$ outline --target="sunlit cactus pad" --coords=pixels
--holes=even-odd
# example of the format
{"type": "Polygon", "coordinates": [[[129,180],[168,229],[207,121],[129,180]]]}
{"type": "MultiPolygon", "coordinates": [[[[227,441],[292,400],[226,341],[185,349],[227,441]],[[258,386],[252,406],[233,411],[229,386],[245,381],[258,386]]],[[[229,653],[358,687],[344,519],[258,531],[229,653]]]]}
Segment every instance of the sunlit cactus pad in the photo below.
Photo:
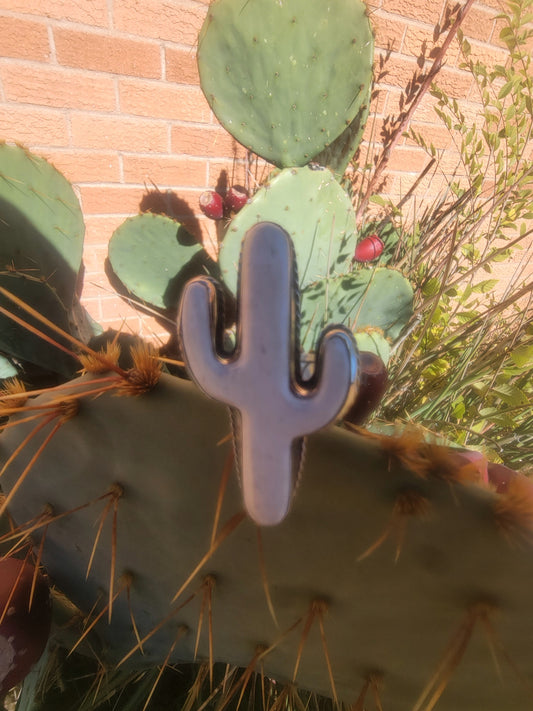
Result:
{"type": "MultiPolygon", "coordinates": [[[[28,404],[51,405],[42,417],[58,416],[27,442],[1,478],[6,495],[21,482],[8,507],[19,525],[43,515],[48,524],[42,559],[55,583],[94,618],[105,607],[110,591],[110,571],[114,570],[112,620],[104,613],[95,628],[103,641],[101,658],[117,662],[136,647],[127,596],[141,639],[155,630],[124,664],[141,668],[163,661],[178,636],[170,661],[192,661],[200,618],[203,622],[197,656],[209,660],[208,616],[212,610],[212,659],[246,667],[257,654],[257,669],[283,684],[295,680],[297,685],[354,705],[369,678],[379,681],[379,696],[384,710],[399,711],[425,710],[440,686],[439,711],[521,711],[530,707],[533,661],[531,595],[533,583],[533,548],[529,524],[533,508],[529,484],[498,495],[470,481],[471,471],[460,467],[446,450],[421,444],[415,437],[373,439],[335,427],[309,438],[301,482],[288,517],[281,525],[259,531],[243,514],[239,484],[230,469],[229,421],[224,407],[202,396],[192,383],[164,375],[152,391],[134,397],[114,392],[124,384],[120,374],[103,383],[86,375],[74,386],[53,391],[28,404]],[[31,469],[25,467],[59,417],[62,421],[31,469]],[[85,395],[73,406],[72,393],[113,387],[97,397],[85,395]],[[85,575],[100,521],[104,521],[87,581],[85,575]],[[93,504],[55,521],[49,519],[100,497],[93,504]],[[494,665],[493,654],[499,662],[503,684],[494,665]],[[425,696],[422,689],[437,675],[425,696]]],[[[0,456],[4,463],[39,421],[6,429],[0,437],[0,456]]],[[[33,533],[37,545],[44,527],[33,533]]]]}
{"type": "Polygon", "coordinates": [[[137,301],[161,309],[176,307],[181,289],[187,280],[201,272],[201,262],[208,258],[201,246],[185,229],[180,223],[164,215],[146,213],[129,218],[115,230],[109,243],[108,260],[114,275],[137,301]]]}
{"type": "Polygon", "coordinates": [[[366,113],[372,74],[373,38],[364,2],[337,0],[314,4],[311,11],[307,0],[216,0],[210,6],[199,37],[198,58],[201,86],[219,121],[239,142],[259,155],[281,167],[304,165],[339,136],[357,115],[366,113]]]}
{"type": "MultiPolygon", "coordinates": [[[[413,305],[413,290],[408,280],[397,270],[379,267],[374,269],[362,269],[328,279],[323,279],[306,287],[301,294],[301,328],[304,350],[313,350],[321,329],[330,322],[343,324],[355,333],[366,328],[380,329],[382,335],[393,341],[398,338],[412,315],[413,305]]],[[[365,343],[365,349],[375,350],[365,343]]]]}
{"type": "Polygon", "coordinates": [[[231,291],[236,292],[238,268],[242,241],[249,229],[263,221],[276,223],[288,233],[293,243],[297,261],[299,282],[301,288],[321,278],[344,272],[349,265],[356,241],[356,229],[355,215],[349,198],[329,170],[304,167],[283,170],[275,175],[259,189],[252,199],[232,221],[222,243],[219,258],[222,278],[231,291]]]}

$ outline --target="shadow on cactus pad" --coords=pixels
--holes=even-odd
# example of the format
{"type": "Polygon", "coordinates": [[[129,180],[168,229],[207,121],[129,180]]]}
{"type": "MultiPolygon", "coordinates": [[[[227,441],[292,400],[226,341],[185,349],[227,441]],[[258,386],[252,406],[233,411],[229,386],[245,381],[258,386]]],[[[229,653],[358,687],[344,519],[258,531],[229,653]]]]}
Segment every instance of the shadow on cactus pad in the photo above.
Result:
{"type": "Polygon", "coordinates": [[[29,530],[54,583],[87,614],[83,635],[107,669],[142,674],[157,665],[202,662],[207,677],[220,673],[216,662],[227,664],[225,683],[212,687],[214,703],[223,705],[268,678],[269,699],[255,696],[258,707],[266,709],[325,696],[351,708],[366,693],[376,692],[384,710],[432,709],[431,699],[439,696],[442,711],[468,711],[473,703],[487,711],[521,711],[529,706],[532,623],[529,591],[533,580],[531,515],[533,495],[530,482],[519,479],[502,494],[493,493],[468,464],[462,465],[447,450],[414,437],[361,436],[335,426],[308,438],[303,474],[288,517],[278,526],[259,529],[243,515],[240,488],[232,470],[232,446],[223,443],[230,430],[225,408],[201,395],[193,384],[164,374],[149,391],[139,395],[137,375],[112,373],[105,377],[86,377],[29,402],[41,406],[49,423],[30,438],[36,422],[24,423],[25,407],[20,407],[20,424],[5,430],[0,439],[0,457],[9,463],[2,480],[9,510],[19,528],[11,532],[12,541],[25,542],[29,530]],[[492,652],[499,659],[506,682],[504,686],[493,669],[492,652]]]}

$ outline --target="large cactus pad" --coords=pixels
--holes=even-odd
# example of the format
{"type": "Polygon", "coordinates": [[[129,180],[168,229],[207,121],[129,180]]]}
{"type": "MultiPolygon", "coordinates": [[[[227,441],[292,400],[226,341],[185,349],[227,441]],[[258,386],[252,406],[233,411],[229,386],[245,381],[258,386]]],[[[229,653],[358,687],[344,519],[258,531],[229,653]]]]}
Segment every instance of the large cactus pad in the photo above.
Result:
{"type": "Polygon", "coordinates": [[[198,57],[201,85],[207,99],[221,123],[238,141],[261,156],[281,167],[304,165],[339,136],[368,103],[368,88],[371,82],[373,54],[373,38],[364,3],[359,0],[332,0],[310,4],[308,0],[217,0],[211,4],[199,38],[198,57]]]}
{"type": "MultiPolygon", "coordinates": [[[[297,685],[354,705],[370,675],[382,680],[382,708],[411,711],[424,686],[438,668],[436,681],[446,687],[438,708],[443,711],[468,711],[473,705],[485,711],[522,711],[530,706],[533,623],[531,600],[533,569],[530,533],[531,490],[527,487],[513,496],[498,495],[473,484],[456,483],[460,473],[447,459],[446,450],[428,447],[415,454],[416,442],[373,442],[335,427],[309,438],[302,480],[290,514],[280,526],[261,530],[262,548],[258,548],[256,527],[241,515],[241,492],[234,476],[229,479],[216,525],[220,488],[230,447],[218,444],[229,429],[224,407],[200,395],[193,384],[164,375],[154,390],[138,397],[117,397],[109,393],[83,398],[78,408],[59,406],[63,421],[31,469],[25,469],[54,422],[29,441],[1,478],[7,494],[26,473],[9,507],[18,523],[42,521],[46,536],[42,557],[53,579],[82,609],[98,614],[109,591],[110,572],[114,569],[116,597],[110,624],[103,614],[97,627],[105,645],[98,658],[118,660],[136,646],[129,603],[141,638],[154,631],[127,663],[141,668],[164,660],[175,642],[170,662],[193,660],[199,620],[205,621],[199,639],[198,658],[209,658],[208,609],[212,612],[212,659],[246,667],[261,649],[256,669],[284,684],[294,679],[297,685]],[[98,528],[95,523],[107,505],[107,513],[87,581],[86,569],[98,528]],[[97,499],[116,491],[115,549],[109,499],[97,499]],[[60,515],[92,500],[93,504],[46,524],[47,516],[60,515]],[[500,659],[505,685],[494,670],[491,652],[500,659]],[[192,574],[190,582],[172,603],[172,598],[192,574]],[[269,610],[266,580],[277,625],[269,610]],[[128,571],[129,589],[119,576],[128,571]]],[[[0,458],[4,463],[37,424],[28,422],[6,430],[0,438],[0,458]]],[[[45,418],[55,411],[51,401],[73,396],[74,388],[54,391],[32,403],[49,406],[45,418]]],[[[99,386],[85,377],[78,382],[81,392],[99,386]]],[[[41,534],[34,527],[32,536],[37,543],[41,534]]]]}

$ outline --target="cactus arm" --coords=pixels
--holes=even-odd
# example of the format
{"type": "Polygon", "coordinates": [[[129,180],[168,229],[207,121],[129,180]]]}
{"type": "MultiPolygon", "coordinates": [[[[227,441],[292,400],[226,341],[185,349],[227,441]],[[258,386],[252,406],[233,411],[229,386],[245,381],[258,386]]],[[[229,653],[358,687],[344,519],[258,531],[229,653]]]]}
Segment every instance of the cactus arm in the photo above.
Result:
{"type": "Polygon", "coordinates": [[[343,327],[335,326],[327,329],[323,334],[318,348],[317,367],[317,372],[314,380],[317,384],[312,390],[305,393],[302,399],[304,404],[293,415],[295,422],[300,418],[301,434],[307,434],[317,430],[332,422],[341,415],[342,411],[352,403],[357,393],[359,374],[357,347],[351,333],[343,327]]]}
{"type": "Polygon", "coordinates": [[[215,281],[207,277],[197,277],[188,282],[183,292],[178,319],[178,328],[188,370],[199,387],[208,395],[216,399],[233,404],[233,402],[228,402],[228,395],[231,391],[231,374],[234,370],[233,363],[220,357],[217,352],[217,335],[216,330],[219,325],[217,313],[217,287],[215,281]]]}

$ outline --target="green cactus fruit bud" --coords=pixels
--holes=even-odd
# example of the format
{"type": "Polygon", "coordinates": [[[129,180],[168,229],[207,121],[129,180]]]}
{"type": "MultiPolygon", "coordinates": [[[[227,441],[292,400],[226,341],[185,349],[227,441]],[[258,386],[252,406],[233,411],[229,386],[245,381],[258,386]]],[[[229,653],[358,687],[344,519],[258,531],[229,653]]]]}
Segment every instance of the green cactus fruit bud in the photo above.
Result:
{"type": "Polygon", "coordinates": [[[242,144],[267,160],[281,167],[302,166],[335,140],[356,117],[362,120],[363,106],[368,106],[368,92],[372,77],[373,37],[365,6],[360,0],[331,0],[327,3],[304,0],[252,0],[216,0],[210,6],[199,37],[198,62],[202,89],[219,121],[242,144]]]}
{"type": "Polygon", "coordinates": [[[369,327],[381,329],[386,337],[395,340],[412,315],[413,301],[413,290],[407,279],[396,270],[385,268],[375,269],[363,269],[327,280],[323,279],[307,287],[302,291],[301,310],[301,329],[303,350],[313,350],[320,332],[327,323],[340,323],[354,332],[369,327]]]}
{"type": "MultiPolygon", "coordinates": [[[[260,547],[256,526],[242,515],[240,487],[225,463],[232,448],[218,444],[228,431],[225,407],[201,395],[192,383],[163,375],[154,390],[137,397],[117,397],[110,392],[83,398],[74,416],[49,423],[18,449],[36,425],[34,420],[4,430],[0,437],[0,460],[11,460],[1,480],[9,501],[9,510],[19,526],[27,522],[36,545],[44,535],[42,558],[53,582],[90,616],[105,647],[95,649],[101,664],[128,656],[118,671],[197,659],[248,667],[277,682],[278,689],[301,687],[355,707],[370,678],[383,680],[378,699],[384,709],[430,708],[423,700],[443,691],[438,707],[444,711],[468,711],[474,704],[485,711],[522,711],[530,706],[529,668],[533,665],[531,599],[533,564],[530,514],[533,497],[530,481],[502,496],[465,479],[447,450],[409,438],[363,437],[334,426],[308,438],[302,482],[289,515],[281,525],[261,531],[260,547]],[[505,685],[493,669],[493,653],[500,662],[506,681],[505,685]],[[99,537],[88,575],[87,568],[95,538],[99,537]],[[114,599],[110,616],[104,599],[114,599]],[[140,653],[133,620],[143,645],[140,653]]],[[[50,405],[45,417],[54,413],[52,400],[76,393],[71,384],[62,394],[60,389],[31,401],[33,405],[50,405]]],[[[78,381],[80,390],[98,392],[99,384],[87,376],[78,381]]],[[[232,700],[237,703],[241,685],[232,700]]]]}
{"type": "MultiPolygon", "coordinates": [[[[45,341],[42,337],[31,332],[28,328],[12,319],[5,313],[0,313],[0,351],[18,360],[36,365],[40,368],[65,376],[72,376],[79,366],[74,357],[45,341]]],[[[0,272],[0,287],[27,304],[38,310],[40,314],[67,333],[72,331],[69,313],[49,283],[24,274],[13,272],[0,272]]],[[[8,312],[43,333],[64,348],[72,350],[69,341],[30,315],[6,296],[0,293],[0,308],[8,312]]]]}
{"type": "Polygon", "coordinates": [[[219,257],[222,278],[232,292],[236,294],[237,282],[237,270],[243,237],[252,226],[263,221],[276,223],[288,233],[294,245],[297,260],[299,283],[301,288],[325,276],[345,271],[349,264],[354,247],[356,227],[354,211],[348,197],[329,170],[307,167],[286,169],[277,174],[255,194],[251,201],[241,210],[231,223],[221,246],[219,257]]]}
{"type": "Polygon", "coordinates": [[[203,272],[203,265],[208,262],[208,257],[198,242],[177,222],[165,216],[146,213],[128,219],[114,232],[109,243],[108,259],[114,274],[130,294],[143,304],[147,304],[159,309],[175,309],[182,289],[187,280],[203,272]]]}
{"type": "Polygon", "coordinates": [[[0,269],[13,268],[34,277],[46,279],[55,290],[68,309],[73,301],[81,262],[84,234],[84,224],[79,202],[69,182],[51,164],[21,147],[1,143],[0,151],[0,269]]]}

